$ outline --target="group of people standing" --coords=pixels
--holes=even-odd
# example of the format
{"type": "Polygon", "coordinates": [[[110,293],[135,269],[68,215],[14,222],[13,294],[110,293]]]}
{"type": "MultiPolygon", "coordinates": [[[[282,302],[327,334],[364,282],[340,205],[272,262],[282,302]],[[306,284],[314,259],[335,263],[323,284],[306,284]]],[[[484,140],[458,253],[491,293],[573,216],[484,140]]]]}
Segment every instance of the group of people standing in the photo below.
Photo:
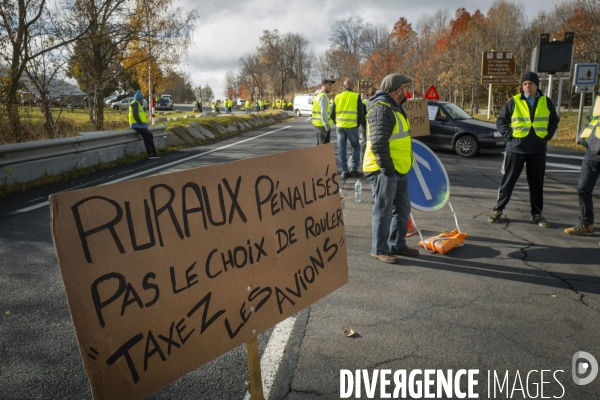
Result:
{"type": "MultiPolygon", "coordinates": [[[[357,92],[353,92],[354,82],[348,78],[344,83],[344,91],[336,96],[331,105],[328,96],[335,81],[323,78],[321,89],[316,92],[313,101],[312,121],[318,144],[329,143],[333,123],[337,124],[337,146],[342,179],[364,175],[371,185],[374,201],[372,216],[372,239],[371,256],[387,263],[397,263],[400,256],[414,257],[419,254],[418,249],[408,247],[406,240],[411,205],[408,189],[408,174],[414,162],[409,122],[403,107],[413,80],[401,74],[391,74],[382,79],[380,90],[370,89],[367,99],[361,101],[357,92]],[[346,139],[350,142],[352,149],[352,161],[349,169],[346,151],[346,139]],[[362,175],[358,170],[358,160],[362,160],[362,175]],[[359,143],[359,130],[363,140],[362,150],[359,143]]],[[[551,227],[543,215],[543,191],[546,161],[547,143],[556,133],[560,119],[552,102],[539,88],[539,76],[533,72],[527,72],[521,78],[520,93],[512,97],[504,107],[496,122],[497,128],[506,140],[506,149],[501,169],[502,177],[499,187],[497,203],[487,222],[496,223],[503,219],[503,212],[510,199],[516,183],[525,166],[530,193],[531,221],[542,228],[551,227]]],[[[600,172],[600,91],[587,117],[586,126],[578,133],[577,141],[587,148],[577,186],[580,209],[579,224],[563,231],[569,235],[593,235],[594,216],[593,212],[592,193],[600,172]]]]}

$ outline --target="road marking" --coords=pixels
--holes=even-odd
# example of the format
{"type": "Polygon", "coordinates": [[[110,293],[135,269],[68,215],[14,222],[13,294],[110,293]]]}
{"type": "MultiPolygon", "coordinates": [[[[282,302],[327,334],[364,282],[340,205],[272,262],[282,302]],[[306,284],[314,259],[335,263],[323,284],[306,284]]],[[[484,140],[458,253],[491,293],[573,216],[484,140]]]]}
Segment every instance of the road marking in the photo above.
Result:
{"type": "Polygon", "coordinates": [[[560,155],[554,154],[547,154],[547,157],[564,158],[570,159],[574,159],[583,160],[583,157],[579,156],[560,155]]]}
{"type": "MultiPolygon", "coordinates": [[[[100,186],[115,183],[134,178],[138,176],[150,173],[158,170],[163,169],[197,158],[228,148],[233,146],[265,136],[291,127],[290,125],[282,128],[234,143],[214,149],[182,159],[152,168],[127,176],[101,184],[100,186]]],[[[48,201],[11,212],[9,215],[14,215],[29,212],[49,205],[48,201]]]]}
{"type": "Polygon", "coordinates": [[[304,121],[310,121],[312,119],[312,115],[311,117],[309,117],[304,121]]]}
{"type": "MultiPolygon", "coordinates": [[[[283,354],[292,331],[295,321],[295,317],[291,317],[276,325],[261,359],[261,375],[263,383],[263,398],[268,399],[273,384],[280,365],[283,354]]],[[[250,400],[250,393],[247,391],[244,400],[250,400]]]]}
{"type": "Polygon", "coordinates": [[[576,166],[567,164],[547,163],[546,164],[546,165],[552,167],[556,167],[574,170],[578,170],[578,172],[581,168],[580,166],[576,166]]]}

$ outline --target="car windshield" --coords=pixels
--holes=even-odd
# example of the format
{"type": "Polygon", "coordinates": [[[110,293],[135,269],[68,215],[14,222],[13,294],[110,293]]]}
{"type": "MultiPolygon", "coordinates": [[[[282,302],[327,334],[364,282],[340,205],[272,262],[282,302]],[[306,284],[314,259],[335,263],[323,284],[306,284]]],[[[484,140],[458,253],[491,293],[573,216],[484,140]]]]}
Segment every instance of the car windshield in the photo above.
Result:
{"type": "Polygon", "coordinates": [[[461,120],[472,119],[472,117],[465,111],[457,105],[453,103],[447,103],[443,104],[439,104],[444,110],[448,114],[455,120],[461,120]]]}

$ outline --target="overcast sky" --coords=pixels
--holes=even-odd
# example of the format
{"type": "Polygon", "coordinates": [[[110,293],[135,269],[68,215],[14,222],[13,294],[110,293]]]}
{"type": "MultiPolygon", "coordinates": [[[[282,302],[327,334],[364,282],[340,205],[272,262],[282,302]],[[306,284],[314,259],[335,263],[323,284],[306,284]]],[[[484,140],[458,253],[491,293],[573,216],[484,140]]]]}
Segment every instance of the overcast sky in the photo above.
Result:
{"type": "MultiPolygon", "coordinates": [[[[230,70],[235,72],[239,70],[238,62],[240,57],[246,54],[255,52],[263,31],[277,29],[281,33],[300,33],[310,41],[309,49],[320,53],[329,47],[328,39],[330,26],[337,20],[360,14],[366,22],[374,24],[384,23],[391,28],[400,17],[404,17],[414,28],[422,15],[433,15],[437,10],[447,8],[453,16],[456,9],[464,7],[471,14],[478,9],[486,15],[494,0],[312,0],[248,0],[244,1],[234,0],[207,1],[189,0],[175,0],[176,4],[187,8],[199,7],[202,15],[198,21],[192,45],[183,66],[189,75],[192,87],[209,84],[218,98],[223,97],[225,73],[230,70]]],[[[551,12],[560,0],[528,0],[525,4],[525,12],[530,20],[541,11],[551,12]]]]}

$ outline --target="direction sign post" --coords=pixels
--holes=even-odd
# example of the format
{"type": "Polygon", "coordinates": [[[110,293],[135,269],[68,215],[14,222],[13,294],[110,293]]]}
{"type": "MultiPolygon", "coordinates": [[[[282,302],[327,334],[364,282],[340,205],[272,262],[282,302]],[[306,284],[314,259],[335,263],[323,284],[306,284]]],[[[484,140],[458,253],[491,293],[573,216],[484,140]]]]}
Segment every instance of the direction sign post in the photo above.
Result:
{"type": "Polygon", "coordinates": [[[573,84],[575,87],[575,92],[580,94],[580,103],[576,134],[580,131],[583,109],[583,105],[586,93],[593,93],[593,89],[597,82],[599,63],[587,63],[585,64],[575,64],[575,70],[573,84]]]}
{"type": "Polygon", "coordinates": [[[489,119],[491,114],[492,90],[492,84],[514,84],[515,82],[514,76],[515,72],[515,60],[512,52],[498,52],[491,50],[493,51],[484,51],[482,54],[482,83],[489,83],[488,108],[487,118],[489,119]]]}

